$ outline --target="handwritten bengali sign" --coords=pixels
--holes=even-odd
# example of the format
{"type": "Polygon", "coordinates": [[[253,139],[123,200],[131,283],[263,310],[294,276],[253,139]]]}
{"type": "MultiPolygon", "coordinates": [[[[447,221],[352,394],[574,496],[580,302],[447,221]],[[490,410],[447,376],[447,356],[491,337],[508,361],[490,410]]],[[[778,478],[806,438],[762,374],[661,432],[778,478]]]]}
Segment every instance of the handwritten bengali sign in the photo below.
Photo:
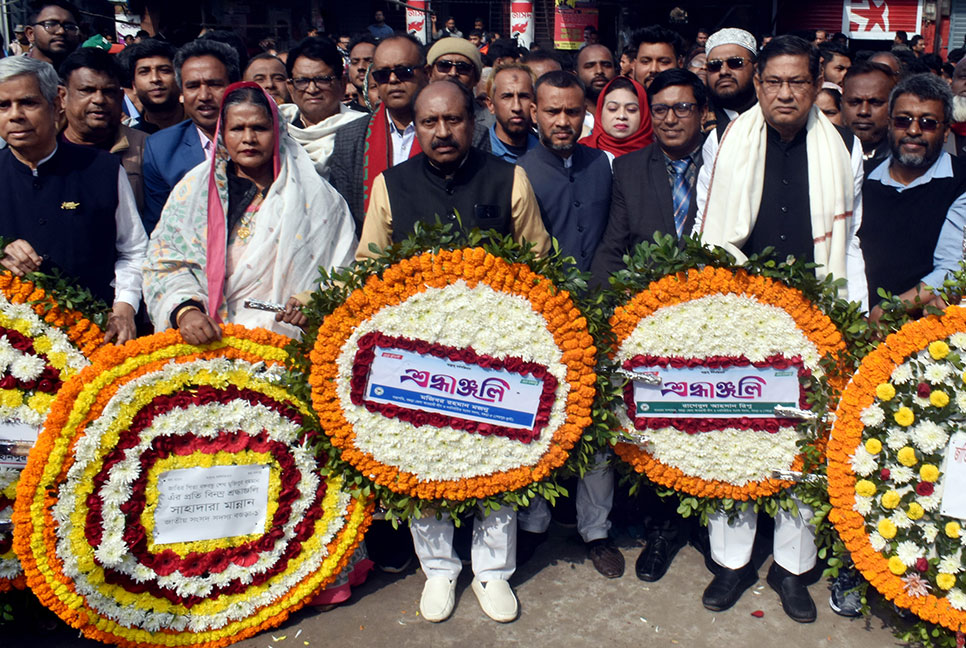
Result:
{"type": "Polygon", "coordinates": [[[493,369],[402,349],[376,347],[366,390],[366,400],[411,409],[457,417],[466,420],[512,428],[529,429],[534,427],[544,387],[542,380],[510,371],[493,369]]]}
{"type": "Polygon", "coordinates": [[[962,520],[966,520],[966,477],[966,432],[956,432],[951,436],[947,448],[943,468],[943,495],[940,508],[941,515],[962,520]]]}
{"type": "Polygon", "coordinates": [[[159,499],[154,515],[154,544],[162,544],[207,540],[260,533],[264,532],[267,512],[270,466],[262,464],[248,464],[210,467],[197,467],[165,471],[158,478],[159,499]]]}
{"type": "Polygon", "coordinates": [[[797,368],[778,369],[773,367],[735,366],[720,368],[701,366],[681,368],[651,366],[635,368],[635,372],[660,377],[661,385],[652,385],[639,381],[634,381],[633,393],[636,415],[640,417],[660,417],[715,418],[730,417],[775,418],[775,406],[798,407],[800,386],[797,368]]]}
{"type": "Polygon", "coordinates": [[[39,427],[16,421],[0,422],[0,467],[8,467],[22,469],[27,465],[27,453],[22,451],[27,447],[32,447],[36,442],[39,431],[39,427]]]}

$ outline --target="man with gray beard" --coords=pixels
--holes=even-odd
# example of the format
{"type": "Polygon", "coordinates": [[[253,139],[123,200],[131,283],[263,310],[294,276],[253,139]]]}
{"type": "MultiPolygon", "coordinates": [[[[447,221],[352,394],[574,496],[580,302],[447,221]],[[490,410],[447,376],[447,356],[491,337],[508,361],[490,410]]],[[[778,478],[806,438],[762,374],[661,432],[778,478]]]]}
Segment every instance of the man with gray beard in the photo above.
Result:
{"type": "MultiPolygon", "coordinates": [[[[891,157],[870,173],[864,184],[864,218],[858,234],[864,254],[871,306],[878,303],[877,290],[881,288],[901,297],[911,311],[919,311],[925,302],[941,307],[946,305],[929,288],[941,286],[947,273],[957,270],[962,254],[963,231],[966,220],[966,158],[952,156],[942,148],[953,112],[953,97],[947,84],[932,74],[918,74],[900,81],[891,94],[889,102],[889,138],[891,157]]],[[[881,309],[876,305],[871,312],[873,320],[881,315],[881,309]]]]}
{"type": "Polygon", "coordinates": [[[963,58],[955,67],[951,84],[951,88],[953,95],[953,104],[952,123],[950,124],[951,136],[946,139],[944,150],[952,155],[958,156],[966,153],[966,58],[963,58]]]}

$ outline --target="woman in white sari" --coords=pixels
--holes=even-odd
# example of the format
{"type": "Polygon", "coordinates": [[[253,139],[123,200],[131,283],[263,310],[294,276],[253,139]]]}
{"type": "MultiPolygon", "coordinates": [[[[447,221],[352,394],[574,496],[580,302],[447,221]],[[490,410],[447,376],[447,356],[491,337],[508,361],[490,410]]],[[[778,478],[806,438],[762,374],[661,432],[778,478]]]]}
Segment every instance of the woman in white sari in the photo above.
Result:
{"type": "Polygon", "coordinates": [[[219,322],[230,322],[252,327],[263,327],[296,338],[304,319],[293,296],[316,285],[319,266],[329,269],[350,263],[356,246],[353,222],[344,199],[325,181],[319,177],[309,156],[280,126],[276,103],[255,83],[237,83],[225,92],[216,134],[215,156],[192,169],[174,188],[151,238],[144,273],[144,295],[155,330],[178,328],[188,343],[203,344],[220,338],[219,322]],[[287,304],[286,312],[276,315],[243,307],[246,298],[287,304]]]}

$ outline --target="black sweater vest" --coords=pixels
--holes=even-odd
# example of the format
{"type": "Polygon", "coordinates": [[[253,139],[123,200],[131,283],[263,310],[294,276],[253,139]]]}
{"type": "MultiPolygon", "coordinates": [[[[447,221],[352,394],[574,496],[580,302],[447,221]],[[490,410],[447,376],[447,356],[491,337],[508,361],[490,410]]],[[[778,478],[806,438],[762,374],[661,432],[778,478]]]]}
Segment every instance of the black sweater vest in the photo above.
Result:
{"type": "Polygon", "coordinates": [[[468,232],[474,228],[485,230],[494,229],[505,235],[511,234],[512,190],[515,166],[477,149],[470,149],[467,159],[451,178],[444,178],[431,164],[424,153],[384,171],[392,216],[393,242],[399,242],[411,234],[417,222],[433,223],[437,215],[442,223],[461,223],[463,231],[468,232]]]}
{"type": "Polygon", "coordinates": [[[53,157],[39,166],[35,177],[28,167],[17,160],[8,148],[0,152],[0,235],[10,239],[25,239],[44,260],[41,271],[49,272],[55,266],[109,304],[114,303],[114,291],[111,284],[114,279],[116,225],[115,216],[118,203],[119,159],[109,153],[60,141],[53,157]]]}
{"type": "Polygon", "coordinates": [[[901,191],[873,180],[866,180],[863,186],[863,221],[858,233],[863,252],[870,295],[870,305],[879,304],[878,288],[897,294],[912,288],[934,268],[933,256],[947,212],[955,200],[966,191],[966,159],[952,157],[953,178],[935,178],[927,183],[901,191]]]}

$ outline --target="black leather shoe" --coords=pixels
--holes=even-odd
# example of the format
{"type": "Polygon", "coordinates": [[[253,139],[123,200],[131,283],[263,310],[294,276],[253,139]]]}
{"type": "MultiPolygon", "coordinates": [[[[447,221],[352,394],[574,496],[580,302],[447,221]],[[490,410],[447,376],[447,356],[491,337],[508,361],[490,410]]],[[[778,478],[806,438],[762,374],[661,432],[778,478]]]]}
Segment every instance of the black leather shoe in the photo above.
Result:
{"type": "Polygon", "coordinates": [[[607,578],[618,578],[623,575],[625,564],[624,558],[620,551],[606,538],[586,543],[588,555],[598,572],[607,578]]]}
{"type": "Polygon", "coordinates": [[[703,606],[712,611],[722,611],[731,608],[748,588],[758,580],[757,572],[750,563],[737,570],[722,567],[705,590],[702,599],[703,606]]]}
{"type": "Polygon", "coordinates": [[[527,563],[534,555],[538,546],[547,540],[549,533],[545,531],[540,533],[530,532],[520,529],[517,538],[517,556],[516,560],[517,568],[527,563]]]}
{"type": "Polygon", "coordinates": [[[636,561],[635,570],[638,578],[647,582],[654,582],[659,580],[666,574],[674,557],[684,544],[676,538],[672,539],[661,534],[657,534],[652,537],[636,561]]]}
{"type": "Polygon", "coordinates": [[[805,585],[799,576],[790,572],[773,562],[766,579],[769,585],[779,594],[784,612],[792,619],[800,623],[808,623],[816,621],[816,607],[805,585]]]}

